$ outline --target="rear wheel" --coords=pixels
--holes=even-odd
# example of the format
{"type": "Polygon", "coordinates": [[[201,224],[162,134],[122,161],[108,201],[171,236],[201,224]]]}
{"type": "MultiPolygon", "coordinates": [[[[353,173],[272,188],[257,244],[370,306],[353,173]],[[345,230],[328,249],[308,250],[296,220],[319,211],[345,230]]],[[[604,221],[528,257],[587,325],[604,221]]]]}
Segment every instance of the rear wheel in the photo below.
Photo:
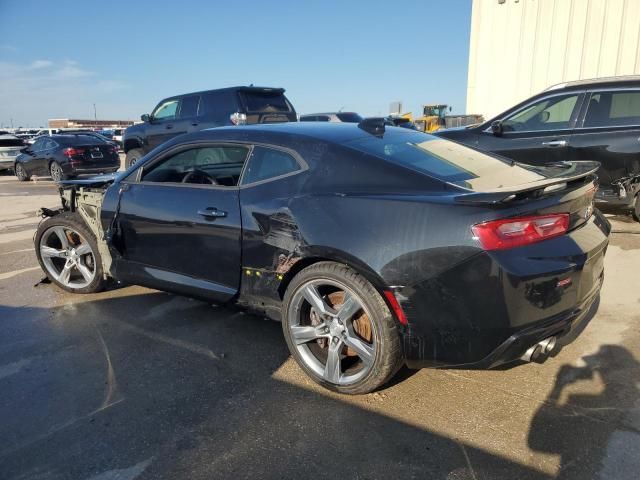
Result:
{"type": "Polygon", "coordinates": [[[38,261],[50,280],[64,290],[76,293],[90,293],[97,292],[103,289],[105,284],[100,256],[95,238],[78,215],[73,213],[66,212],[46,219],[40,223],[34,239],[38,261]]]}
{"type": "Polygon", "coordinates": [[[125,162],[126,164],[126,168],[128,168],[132,165],[133,165],[143,156],[143,152],[142,149],[135,148],[137,149],[132,149],[127,152],[126,154],[126,158],[125,162]]]}
{"type": "Polygon", "coordinates": [[[635,220],[639,222],[640,222],[640,194],[639,192],[636,196],[633,210],[632,211],[632,215],[635,220]]]}
{"type": "Polygon", "coordinates": [[[315,381],[328,389],[347,394],[364,394],[379,388],[395,374],[402,364],[400,337],[394,320],[382,297],[366,279],[345,265],[329,262],[320,262],[304,269],[293,279],[286,292],[283,304],[283,331],[291,353],[303,370],[315,381]]]}
{"type": "Polygon", "coordinates": [[[66,179],[65,175],[62,168],[58,163],[54,161],[54,162],[51,163],[50,168],[50,173],[51,179],[55,182],[59,182],[66,179]]]}
{"type": "Polygon", "coordinates": [[[19,181],[25,181],[29,180],[30,176],[27,173],[24,167],[24,166],[19,163],[16,163],[14,168],[15,174],[15,175],[19,181]]]}

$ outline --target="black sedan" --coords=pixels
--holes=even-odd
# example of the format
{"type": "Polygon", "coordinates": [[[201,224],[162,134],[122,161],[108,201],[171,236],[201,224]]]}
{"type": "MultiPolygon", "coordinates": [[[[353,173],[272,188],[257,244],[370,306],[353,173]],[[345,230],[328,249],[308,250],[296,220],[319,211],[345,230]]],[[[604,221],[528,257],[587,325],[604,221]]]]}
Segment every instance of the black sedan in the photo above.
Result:
{"type": "Polygon", "coordinates": [[[101,290],[109,278],[200,298],[217,303],[232,303],[282,321],[284,336],[295,359],[312,380],[342,393],[368,393],[388,381],[403,363],[412,368],[435,366],[488,368],[520,359],[544,359],[583,320],[598,296],[603,278],[603,260],[610,230],[609,222],[593,207],[598,163],[577,161],[549,168],[520,165],[427,134],[385,125],[384,119],[369,119],[357,124],[295,123],[212,129],[182,136],[161,145],[121,174],[62,183],[62,210],[46,210],[34,240],[41,267],[55,284],[71,292],[86,293],[101,290]]]}
{"type": "Polygon", "coordinates": [[[78,134],[59,134],[61,135],[42,136],[37,139],[34,144],[21,150],[21,154],[15,160],[14,170],[17,178],[21,181],[26,181],[33,175],[50,176],[55,181],[59,181],[82,174],[109,173],[117,171],[120,166],[120,161],[117,147],[113,144],[94,135],[78,134]]]}

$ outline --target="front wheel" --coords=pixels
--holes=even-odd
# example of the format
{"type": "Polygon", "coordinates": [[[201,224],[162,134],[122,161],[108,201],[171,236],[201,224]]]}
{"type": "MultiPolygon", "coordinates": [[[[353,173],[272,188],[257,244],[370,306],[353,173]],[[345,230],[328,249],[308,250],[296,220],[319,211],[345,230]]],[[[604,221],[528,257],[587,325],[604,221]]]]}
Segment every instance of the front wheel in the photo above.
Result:
{"type": "Polygon", "coordinates": [[[636,196],[633,210],[632,211],[632,215],[635,220],[639,222],[640,222],[640,194],[639,192],[636,196]]]}
{"type": "Polygon", "coordinates": [[[286,292],[283,303],[283,332],[292,355],[299,365],[314,381],[331,390],[348,394],[362,394],[371,392],[385,383],[395,374],[402,364],[400,336],[395,321],[382,297],[366,279],[345,265],[329,262],[320,262],[304,269],[293,279],[286,292]]]}
{"type": "Polygon", "coordinates": [[[103,272],[101,258],[94,235],[89,231],[84,222],[77,214],[66,212],[42,221],[38,227],[34,241],[37,257],[41,267],[51,281],[63,289],[75,293],[93,293],[103,290],[105,283],[103,272]]]}
{"type": "Polygon", "coordinates": [[[25,181],[29,180],[30,176],[27,173],[23,165],[17,162],[14,168],[15,175],[19,181],[25,181]]]}
{"type": "Polygon", "coordinates": [[[142,150],[137,148],[136,149],[132,149],[127,152],[126,155],[126,161],[125,159],[126,168],[128,168],[135,164],[144,154],[142,150]]]}

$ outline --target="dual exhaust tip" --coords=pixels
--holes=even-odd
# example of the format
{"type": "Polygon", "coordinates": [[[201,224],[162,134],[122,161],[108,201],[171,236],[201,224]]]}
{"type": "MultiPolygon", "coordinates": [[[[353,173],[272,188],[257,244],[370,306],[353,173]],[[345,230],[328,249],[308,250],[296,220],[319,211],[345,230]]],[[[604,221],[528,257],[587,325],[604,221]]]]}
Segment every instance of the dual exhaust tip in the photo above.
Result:
{"type": "Polygon", "coordinates": [[[526,351],[520,358],[522,360],[526,362],[541,362],[545,360],[549,356],[556,346],[557,340],[556,336],[551,336],[535,344],[528,349],[526,351]]]}

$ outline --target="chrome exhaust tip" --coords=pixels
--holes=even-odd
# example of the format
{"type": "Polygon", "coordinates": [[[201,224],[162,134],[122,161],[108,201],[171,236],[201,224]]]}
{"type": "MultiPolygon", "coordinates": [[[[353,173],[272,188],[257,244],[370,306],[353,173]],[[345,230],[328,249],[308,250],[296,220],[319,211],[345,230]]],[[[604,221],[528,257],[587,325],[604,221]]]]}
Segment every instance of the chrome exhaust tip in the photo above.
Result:
{"type": "Polygon", "coordinates": [[[558,339],[554,336],[545,339],[535,344],[528,349],[526,351],[520,358],[522,360],[526,362],[538,361],[546,359],[548,357],[555,347],[558,339]]]}

